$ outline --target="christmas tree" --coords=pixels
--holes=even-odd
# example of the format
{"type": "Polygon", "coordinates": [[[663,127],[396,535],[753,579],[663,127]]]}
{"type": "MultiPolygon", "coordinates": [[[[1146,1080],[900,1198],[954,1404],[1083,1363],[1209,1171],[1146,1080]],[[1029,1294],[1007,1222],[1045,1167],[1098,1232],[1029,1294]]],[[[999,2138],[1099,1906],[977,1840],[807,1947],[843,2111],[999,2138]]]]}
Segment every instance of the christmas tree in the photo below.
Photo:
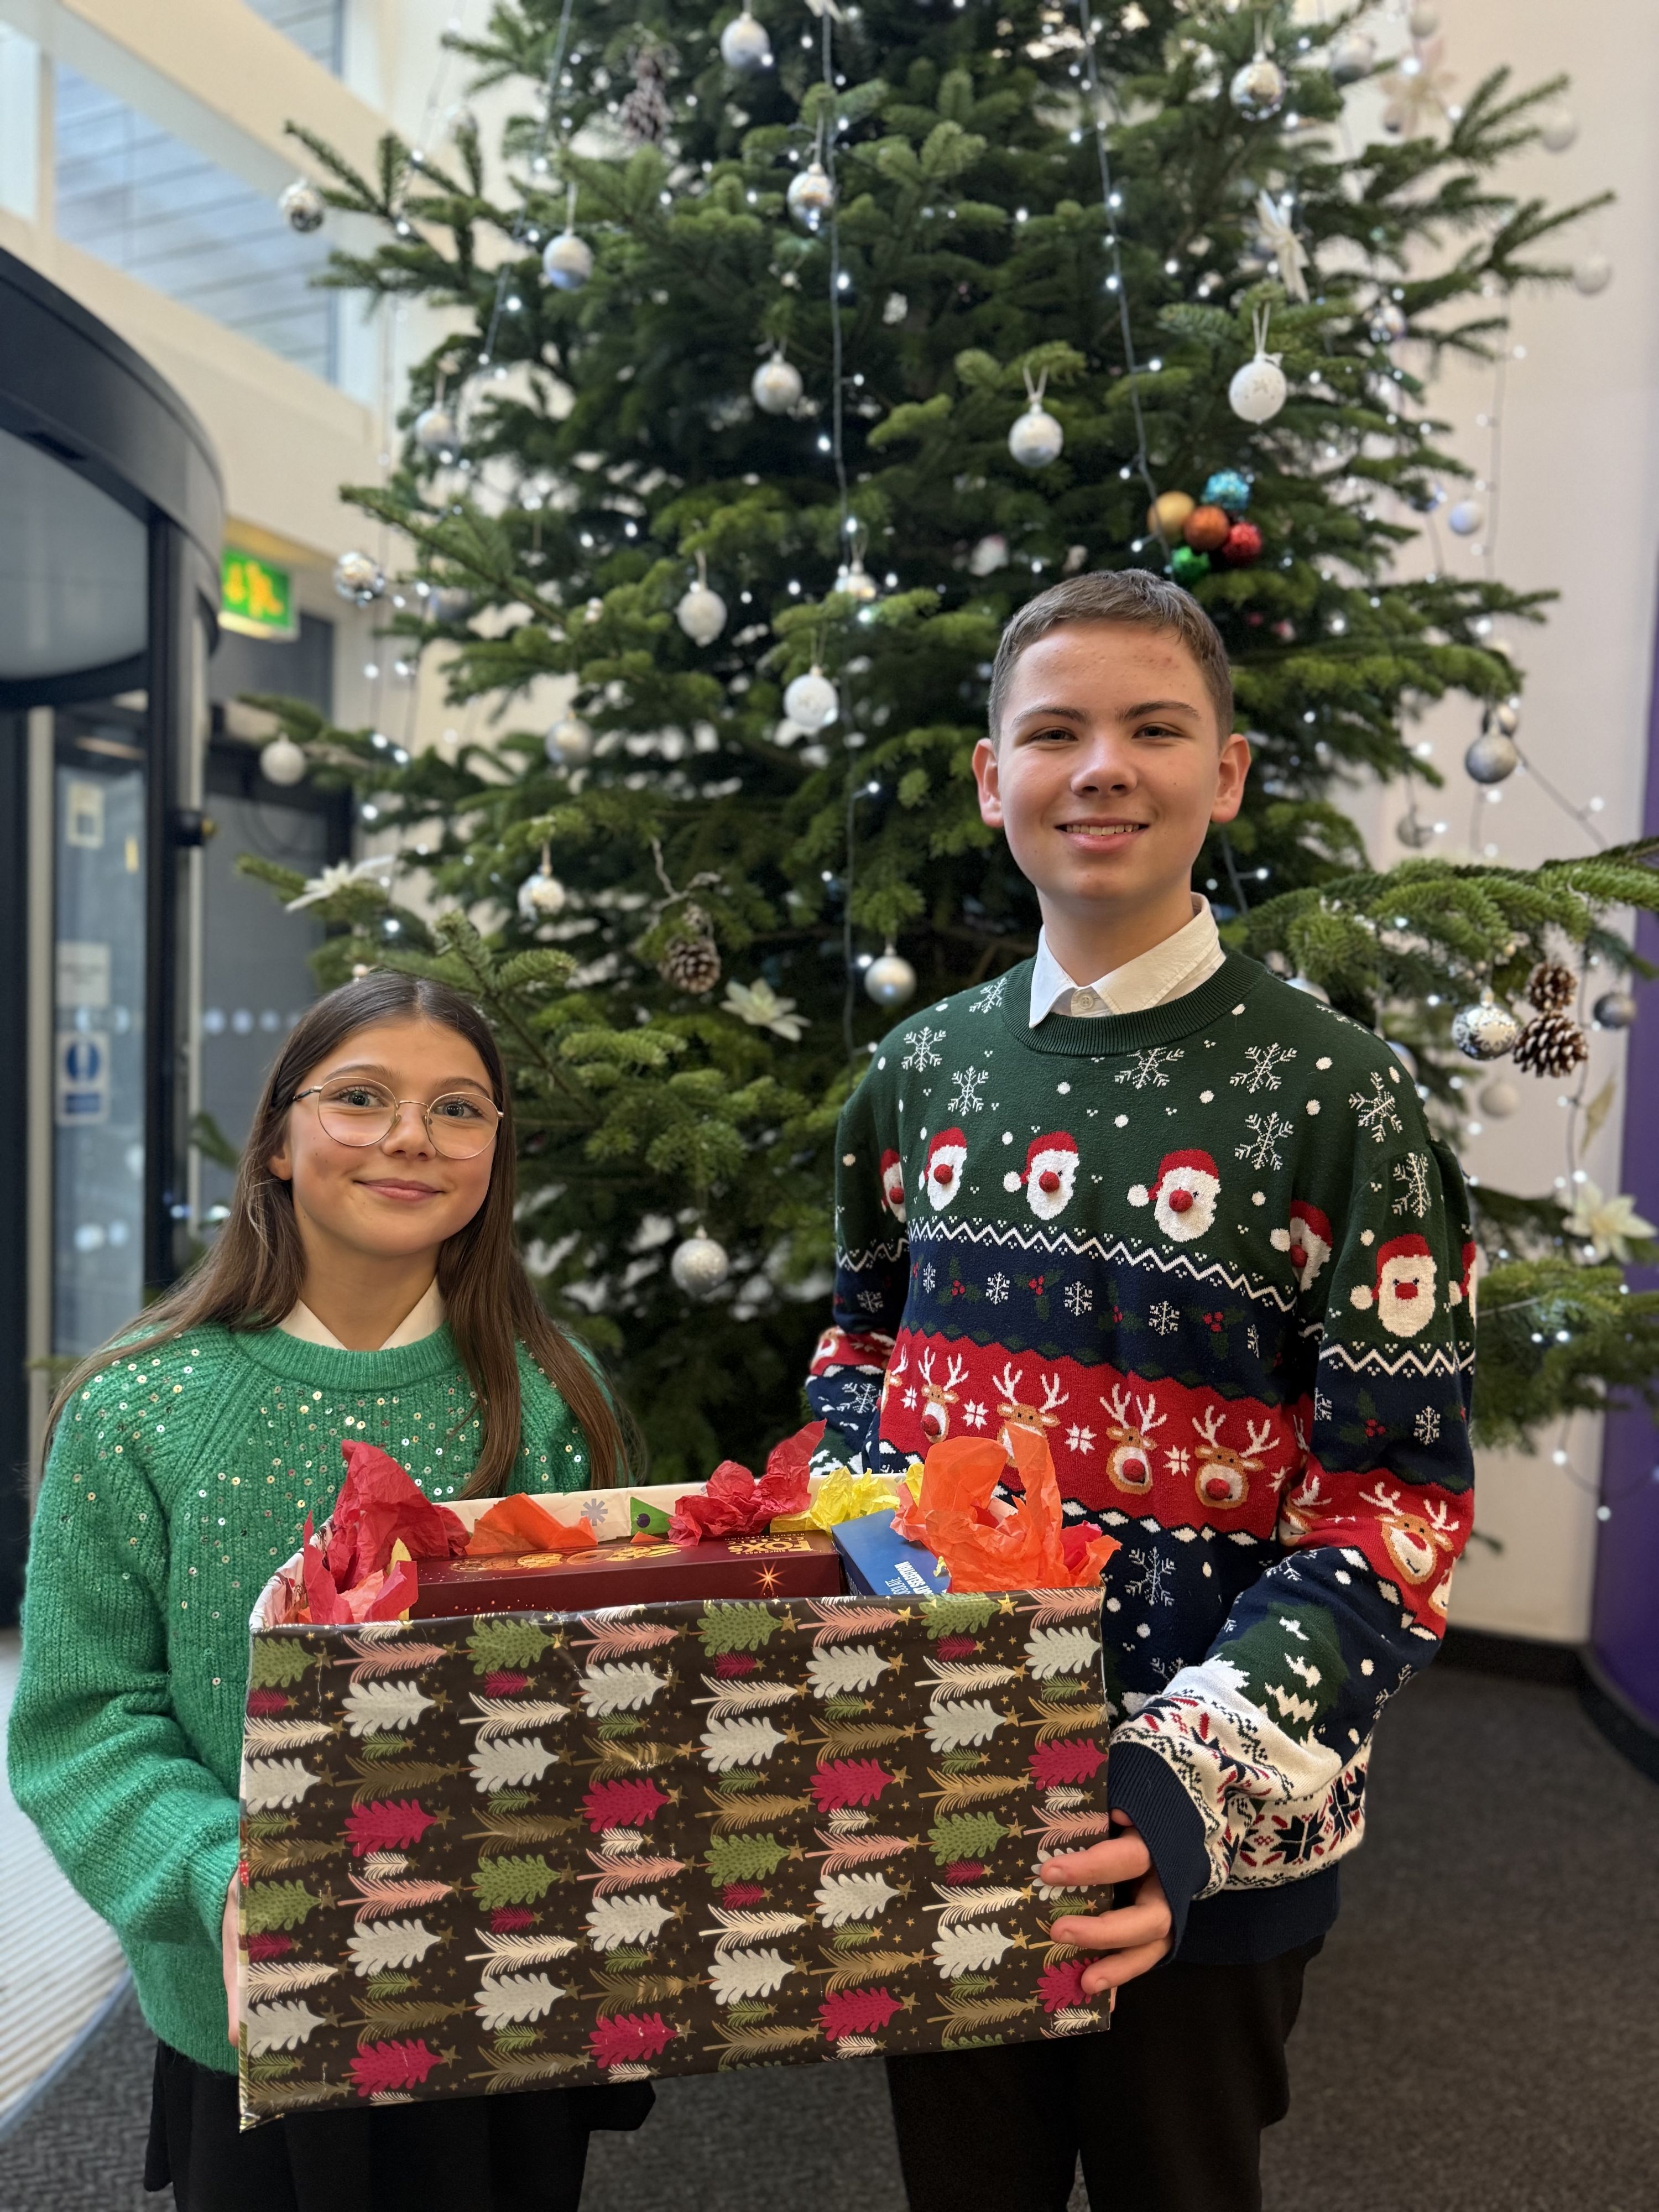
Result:
{"type": "MultiPolygon", "coordinates": [[[[1033,949],[1036,903],[975,808],[969,765],[1000,626],[1030,596],[1078,570],[1141,564],[1188,584],[1222,629],[1255,762],[1243,811],[1197,867],[1228,938],[1397,1041],[1448,1132],[1475,1052],[1510,1049],[1540,1073],[1572,1065],[1580,957],[1629,964],[1608,909],[1659,902],[1645,846],[1524,871],[1421,856],[1377,872],[1337,797],[1358,777],[1440,779],[1412,750],[1413,718],[1449,691],[1485,711],[1480,773],[1504,773],[1522,675],[1492,626],[1540,620],[1540,597],[1426,568],[1420,515],[1462,495],[1423,367],[1501,344],[1509,295],[1563,276],[1553,235],[1580,213],[1507,194],[1498,172],[1534,135],[1559,82],[1518,92],[1498,70],[1462,106],[1346,151],[1344,87],[1383,66],[1353,16],[1305,24],[1292,7],[1045,0],[757,0],[753,13],[675,0],[501,0],[483,38],[451,40],[514,110],[489,156],[465,116],[441,149],[386,139],[371,177],[301,129],[340,208],[379,222],[383,244],[334,256],[332,283],[440,310],[446,334],[412,374],[389,478],[350,495],[404,552],[389,587],[371,554],[344,556],[337,582],[380,609],[407,654],[447,645],[447,684],[486,734],[421,753],[272,701],[317,779],[349,781],[422,888],[374,872],[328,890],[325,981],[374,961],[432,969],[476,991],[498,1030],[517,1085],[524,1231],[548,1304],[608,1358],[665,1480],[755,1453],[791,1425],[829,1282],[835,1116],[896,1012],[994,977],[1033,949]],[[528,686],[569,678],[574,704],[552,726],[519,727],[528,686]]],[[[1659,1297],[1626,1294],[1617,1259],[1558,1202],[1482,1189],[1481,1432],[1492,1441],[1650,1377],[1659,1364],[1659,1297]]]]}

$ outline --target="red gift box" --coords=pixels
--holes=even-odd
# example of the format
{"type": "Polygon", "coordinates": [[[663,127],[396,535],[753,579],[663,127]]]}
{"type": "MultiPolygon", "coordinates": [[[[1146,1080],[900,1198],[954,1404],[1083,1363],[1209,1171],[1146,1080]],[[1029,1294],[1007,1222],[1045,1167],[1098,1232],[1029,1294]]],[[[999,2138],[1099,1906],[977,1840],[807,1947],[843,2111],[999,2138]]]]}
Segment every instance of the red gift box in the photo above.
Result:
{"type": "Polygon", "coordinates": [[[682,1600],[781,1598],[837,1595],[845,1591],[840,1559],[830,1534],[816,1531],[704,1540],[690,1547],[667,1542],[642,1545],[630,1540],[575,1552],[417,1561],[418,1589],[410,1617],[442,1618],[499,1612],[576,1612],[619,1605],[682,1600]]]}

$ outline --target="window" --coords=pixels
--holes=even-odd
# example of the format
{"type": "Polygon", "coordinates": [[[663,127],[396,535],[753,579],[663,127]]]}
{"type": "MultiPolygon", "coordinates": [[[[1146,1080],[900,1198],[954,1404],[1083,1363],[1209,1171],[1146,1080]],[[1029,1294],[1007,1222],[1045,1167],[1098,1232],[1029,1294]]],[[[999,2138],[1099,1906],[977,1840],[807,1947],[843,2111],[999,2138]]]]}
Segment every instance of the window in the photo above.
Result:
{"type": "Polygon", "coordinates": [[[248,0],[254,11],[326,68],[338,75],[342,64],[344,0],[248,0]]]}
{"type": "MultiPolygon", "coordinates": [[[[336,295],[313,289],[310,281],[324,267],[329,248],[323,235],[303,236],[290,230],[274,202],[88,80],[60,65],[56,71],[55,194],[58,233],[63,239],[332,383],[337,375],[336,295]]],[[[288,0],[289,14],[323,13],[288,0]]]]}

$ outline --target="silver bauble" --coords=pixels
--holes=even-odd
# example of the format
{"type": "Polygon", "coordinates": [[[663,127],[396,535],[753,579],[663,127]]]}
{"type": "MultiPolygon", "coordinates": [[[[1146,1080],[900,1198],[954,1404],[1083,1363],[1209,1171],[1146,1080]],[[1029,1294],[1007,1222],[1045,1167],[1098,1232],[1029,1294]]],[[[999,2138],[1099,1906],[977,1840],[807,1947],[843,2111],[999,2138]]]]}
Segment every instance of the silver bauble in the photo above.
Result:
{"type": "Polygon", "coordinates": [[[544,277],[556,289],[568,291],[581,288],[592,275],[594,258],[590,246],[568,228],[549,240],[543,252],[542,263],[544,277]]]}
{"type": "Polygon", "coordinates": [[[722,633],[727,620],[727,607],[722,597],[702,581],[690,586],[675,608],[676,619],[683,630],[698,647],[706,647],[722,633]]]}
{"type": "Polygon", "coordinates": [[[1564,108],[1559,108],[1547,113],[1542,120],[1540,133],[1542,143],[1547,149],[1558,154],[1567,150],[1575,143],[1578,132],[1577,120],[1571,112],[1564,108]]]}
{"type": "Polygon", "coordinates": [[[1264,353],[1260,353],[1239,368],[1231,380],[1227,394],[1233,412],[1249,423],[1259,424],[1270,420],[1280,411],[1288,396],[1288,384],[1280,367],[1264,353]]]}
{"type": "Polygon", "coordinates": [[[1613,272],[1611,262],[1602,254],[1593,253],[1582,258],[1574,266],[1571,276],[1575,288],[1582,295],[1592,296],[1603,291],[1610,282],[1613,272]]]}
{"type": "Polygon", "coordinates": [[[1493,1060],[1510,1052],[1522,1034],[1522,1025],[1507,1009],[1488,997],[1460,1010],[1453,1018],[1451,1030],[1452,1042],[1463,1055],[1476,1060],[1493,1060]]]}
{"type": "Polygon", "coordinates": [[[750,392],[757,405],[768,414],[787,415],[799,404],[804,390],[799,373],[779,353],[760,365],[751,380],[750,392]]]}
{"type": "Polygon", "coordinates": [[[1234,74],[1230,83],[1230,96],[1235,108],[1248,120],[1264,121],[1275,114],[1283,105],[1286,90],[1285,74],[1277,64],[1265,54],[1259,54],[1234,74]]]}
{"type": "Polygon", "coordinates": [[[588,726],[575,714],[566,714],[556,721],[548,730],[544,741],[544,750],[550,762],[557,766],[573,767],[582,764],[590,759],[593,751],[593,736],[588,726]]]}
{"type": "Polygon", "coordinates": [[[445,461],[452,460],[459,450],[459,428],[453,414],[440,404],[434,404],[422,411],[416,417],[414,427],[415,441],[422,452],[432,458],[445,461]]]}
{"type": "Polygon", "coordinates": [[[836,196],[835,184],[822,162],[815,157],[790,183],[786,197],[789,215],[809,228],[814,228],[834,209],[836,196]]]}
{"type": "Polygon", "coordinates": [[[1008,445],[1011,454],[1023,466],[1034,470],[1048,465],[1059,457],[1064,447],[1064,433],[1059,422],[1046,411],[1039,399],[1033,398],[1025,412],[1018,417],[1008,434],[1008,445]]]}
{"type": "Polygon", "coordinates": [[[1505,736],[1512,738],[1516,735],[1521,726],[1521,718],[1518,707],[1510,702],[1501,702],[1492,712],[1491,718],[1492,726],[1505,736]]]}
{"type": "Polygon", "coordinates": [[[725,1282],[730,1270],[730,1259],[724,1247],[701,1231],[679,1244],[672,1255],[671,1270],[674,1281],[682,1291],[691,1297],[708,1297],[725,1282]]]}
{"type": "Polygon", "coordinates": [[[836,689],[815,665],[809,672],[797,678],[788,685],[784,696],[784,710],[788,720],[804,731],[813,732],[824,727],[836,720],[840,707],[836,689]]]}
{"type": "Polygon", "coordinates": [[[861,604],[868,604],[878,597],[878,587],[864,567],[861,558],[855,556],[850,562],[843,564],[837,573],[833,588],[836,592],[847,596],[861,604]]]}
{"type": "Polygon", "coordinates": [[[1424,849],[1431,841],[1435,833],[1432,824],[1425,821],[1414,813],[1407,813],[1395,824],[1395,838],[1403,846],[1413,850],[1424,849]]]}
{"type": "Polygon", "coordinates": [[[1633,995],[1626,989],[1615,989],[1601,994],[1594,1004],[1592,1018],[1596,1027],[1608,1030],[1621,1030],[1630,1028],[1636,1018],[1637,1006],[1633,995]]]}
{"type": "Polygon", "coordinates": [[[1487,786],[1499,784],[1514,773],[1519,764],[1520,754],[1511,738],[1495,728],[1483,732],[1471,742],[1464,756],[1465,771],[1475,783],[1487,786]]]}
{"type": "Polygon", "coordinates": [[[293,739],[284,732],[262,748],[259,756],[260,772],[268,781],[277,786],[290,787],[298,784],[306,775],[307,764],[306,755],[293,739]]]}
{"type": "Polygon", "coordinates": [[[1405,336],[1407,325],[1407,318],[1398,303],[1391,300],[1378,301],[1372,310],[1370,333],[1372,342],[1378,344],[1390,343],[1405,336]]]}
{"type": "Polygon", "coordinates": [[[358,550],[349,550],[339,556],[333,568],[333,582],[337,596],[364,607],[380,598],[385,591],[386,580],[373,557],[358,550]]]}
{"type": "Polygon", "coordinates": [[[864,972],[864,989],[872,1002],[882,1007],[893,1007],[905,1003],[913,996],[917,987],[917,975],[912,964],[890,947],[864,972]]]}
{"type": "Polygon", "coordinates": [[[426,604],[428,617],[433,621],[452,623],[464,620],[471,611],[471,596],[465,588],[453,586],[434,586],[428,595],[426,604]]]}
{"type": "Polygon", "coordinates": [[[727,67],[740,74],[753,74],[771,65],[774,55],[767,28],[746,8],[726,25],[720,40],[720,56],[727,67]]]}
{"type": "Polygon", "coordinates": [[[1288,978],[1289,987],[1324,1004],[1330,1004],[1328,994],[1319,984],[1304,975],[1297,973],[1288,978]]]}
{"type": "Polygon", "coordinates": [[[1486,508],[1479,499],[1468,497],[1454,503],[1447,514],[1448,526],[1455,534],[1467,537],[1473,536],[1483,527],[1486,519],[1486,508]]]}
{"type": "Polygon", "coordinates": [[[301,234],[313,234],[324,222],[325,212],[325,203],[317,189],[308,179],[301,178],[295,180],[285,188],[278,200],[279,210],[290,228],[301,234]]]}
{"type": "Polygon", "coordinates": [[[1508,1118],[1516,1111],[1521,1103],[1521,1094],[1518,1088],[1509,1078],[1501,1075],[1491,1078],[1478,1092],[1478,1102],[1481,1109],[1490,1119],[1501,1120],[1508,1118]]]}
{"type": "Polygon", "coordinates": [[[1365,76],[1372,68],[1376,60],[1375,41],[1364,31],[1351,27],[1339,33],[1331,42],[1327,51],[1327,59],[1331,76],[1338,83],[1348,83],[1365,76]]]}
{"type": "Polygon", "coordinates": [[[520,915],[526,921],[538,921],[553,919],[567,904],[568,894],[562,883],[547,869],[542,868],[526,878],[520,887],[517,902],[520,915]]]}

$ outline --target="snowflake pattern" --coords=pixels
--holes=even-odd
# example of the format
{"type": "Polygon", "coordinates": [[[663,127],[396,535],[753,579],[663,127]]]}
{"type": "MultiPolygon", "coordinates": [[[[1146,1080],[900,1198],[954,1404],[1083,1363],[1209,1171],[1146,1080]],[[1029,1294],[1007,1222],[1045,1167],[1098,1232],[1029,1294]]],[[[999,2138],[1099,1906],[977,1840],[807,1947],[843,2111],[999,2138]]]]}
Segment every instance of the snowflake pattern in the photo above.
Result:
{"type": "Polygon", "coordinates": [[[920,1073],[942,1064],[941,1056],[933,1048],[945,1040],[945,1030],[934,1031],[925,1024],[920,1030],[908,1033],[905,1041],[909,1048],[901,1062],[902,1068],[920,1073]]]}
{"type": "Polygon", "coordinates": [[[1008,977],[1005,975],[981,987],[979,994],[967,1010],[972,1014],[982,1014],[1002,1006],[1008,977]]]}
{"type": "Polygon", "coordinates": [[[1424,1444],[1432,1443],[1439,1438],[1441,1423],[1438,1411],[1425,1407],[1417,1413],[1413,1432],[1418,1442],[1424,1444]]]}
{"type": "Polygon", "coordinates": [[[879,1401],[879,1390],[873,1382],[860,1379],[849,1385],[842,1394],[842,1407],[844,1411],[866,1415],[874,1411],[879,1401]]]}
{"type": "Polygon", "coordinates": [[[1245,1055],[1250,1065],[1233,1074],[1231,1079],[1231,1086],[1247,1085],[1249,1095],[1254,1096],[1263,1088],[1274,1092],[1281,1087],[1279,1069],[1297,1056],[1295,1048],[1284,1047],[1274,1042],[1259,1046],[1246,1046],[1245,1055]]]}
{"type": "Polygon", "coordinates": [[[1260,1331],[1255,1324],[1250,1324],[1246,1330],[1246,1341],[1250,1354],[1254,1357],[1259,1357],[1261,1350],[1260,1331]]]}
{"type": "Polygon", "coordinates": [[[856,1302],[861,1310],[871,1314],[878,1313],[882,1309],[884,1301],[882,1293],[878,1290],[871,1289],[858,1292],[856,1302]]]}
{"type": "Polygon", "coordinates": [[[986,1285],[986,1297],[992,1304],[1000,1304],[1006,1301],[1012,1286],[1010,1279],[1000,1272],[989,1278],[986,1285]]]}
{"type": "Polygon", "coordinates": [[[1294,1125],[1272,1110],[1264,1115],[1252,1114],[1246,1116],[1246,1127],[1253,1133],[1251,1137],[1235,1149],[1235,1158],[1245,1161],[1258,1172],[1267,1165],[1278,1170],[1284,1164],[1276,1147],[1290,1135],[1294,1125]]]}
{"type": "Polygon", "coordinates": [[[1313,1405],[1313,1413],[1316,1422],[1329,1419],[1333,1412],[1333,1402],[1328,1395],[1316,1387],[1313,1405]]]}
{"type": "Polygon", "coordinates": [[[1165,1448],[1166,1468],[1169,1473],[1176,1476],[1184,1476],[1191,1471],[1191,1455],[1188,1448],[1171,1446],[1165,1448]]]}
{"type": "Polygon", "coordinates": [[[1151,1309],[1150,1318],[1152,1328],[1161,1336],[1166,1336],[1175,1332],[1179,1323],[1179,1310],[1168,1300],[1159,1302],[1151,1309]]]}
{"type": "Polygon", "coordinates": [[[1092,1310],[1092,1291],[1080,1282],[1074,1282],[1066,1288],[1064,1302],[1068,1311],[1073,1317],[1079,1317],[1092,1310]]]}
{"type": "Polygon", "coordinates": [[[922,1289],[927,1292],[931,1293],[936,1286],[937,1274],[934,1267],[930,1261],[921,1269],[921,1279],[922,1289]]]}
{"type": "Polygon", "coordinates": [[[1137,1091],[1147,1087],[1168,1087],[1169,1077],[1163,1070],[1184,1058],[1183,1049],[1157,1047],[1136,1052],[1134,1066],[1120,1071],[1115,1079],[1119,1083],[1130,1082],[1137,1091]]]}
{"type": "Polygon", "coordinates": [[[1125,1595],[1133,1596],[1144,1596],[1149,1607],[1159,1606],[1172,1607],[1175,1601],[1165,1585],[1175,1577],[1170,1563],[1153,1547],[1145,1552],[1137,1549],[1129,1553],[1130,1561],[1141,1571],[1139,1578],[1124,1583],[1125,1595]]]}
{"type": "Polygon", "coordinates": [[[1368,1132],[1377,1144],[1384,1143],[1388,1135],[1400,1133],[1402,1125],[1381,1070],[1371,1070],[1370,1095],[1358,1091],[1349,1095],[1348,1104],[1355,1109],[1360,1127],[1368,1132]]]}
{"type": "Polygon", "coordinates": [[[1392,1211],[1395,1216],[1407,1214],[1417,1218],[1424,1218],[1431,1210],[1430,1159],[1426,1154],[1411,1152],[1394,1164],[1393,1173],[1395,1182],[1402,1186],[1401,1195],[1394,1200],[1392,1211]]]}
{"type": "Polygon", "coordinates": [[[1093,1449],[1095,1439],[1093,1431],[1091,1428],[1074,1423],[1066,1431],[1066,1441],[1069,1449],[1077,1453],[1086,1455],[1093,1449]]]}
{"type": "Polygon", "coordinates": [[[964,1425],[969,1428],[976,1430],[983,1427],[987,1419],[987,1408],[984,1404],[975,1401],[968,1401],[963,1406],[962,1415],[964,1425]]]}
{"type": "Polygon", "coordinates": [[[982,1110],[985,1103],[978,1092],[989,1079],[989,1072],[971,1066],[956,1073],[951,1079],[957,1087],[945,1110],[952,1115],[964,1115],[982,1110]]]}

